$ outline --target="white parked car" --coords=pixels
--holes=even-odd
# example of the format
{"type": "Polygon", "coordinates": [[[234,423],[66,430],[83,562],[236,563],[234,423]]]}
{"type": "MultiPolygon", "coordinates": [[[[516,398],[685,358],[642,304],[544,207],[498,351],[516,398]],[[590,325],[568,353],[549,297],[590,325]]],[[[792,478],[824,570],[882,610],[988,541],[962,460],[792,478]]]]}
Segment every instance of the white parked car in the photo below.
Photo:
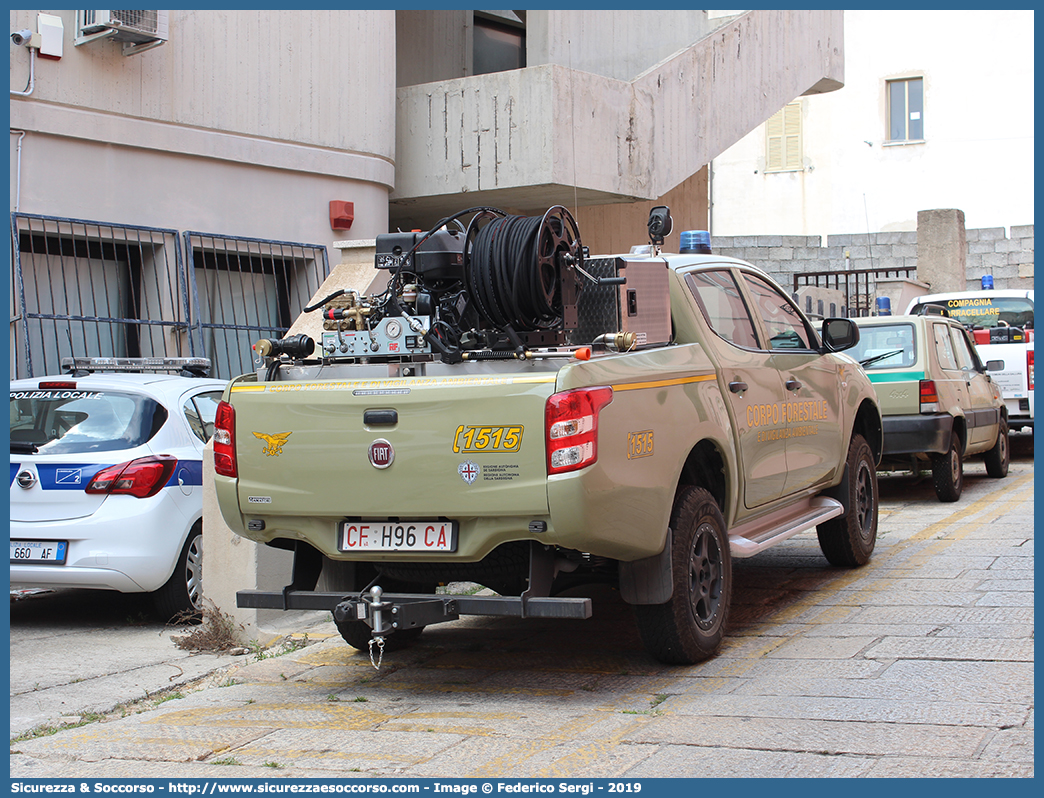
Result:
{"type": "Polygon", "coordinates": [[[208,372],[209,361],[197,358],[65,358],[66,375],[15,380],[10,383],[10,579],[12,588],[91,588],[151,594],[158,611],[165,618],[202,609],[202,451],[212,432],[217,404],[227,381],[190,375],[208,372]]]}

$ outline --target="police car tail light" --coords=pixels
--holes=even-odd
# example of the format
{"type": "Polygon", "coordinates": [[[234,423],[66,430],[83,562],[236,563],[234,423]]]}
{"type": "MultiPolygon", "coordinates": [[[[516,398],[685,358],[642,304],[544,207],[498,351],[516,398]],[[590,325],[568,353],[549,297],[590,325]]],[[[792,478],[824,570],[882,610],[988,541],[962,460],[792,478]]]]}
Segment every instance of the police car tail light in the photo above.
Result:
{"type": "Polygon", "coordinates": [[[235,447],[235,412],[233,407],[225,401],[220,401],[217,407],[213,437],[215,470],[217,474],[234,478],[238,477],[238,468],[235,447]]]}
{"type": "Polygon", "coordinates": [[[547,402],[545,412],[545,426],[548,474],[564,473],[587,467],[597,461],[598,416],[601,409],[612,401],[613,392],[610,386],[565,391],[552,395],[547,402]]]}
{"type": "Polygon", "coordinates": [[[133,460],[106,468],[96,474],[84,490],[89,494],[116,495],[130,495],[140,498],[148,498],[155,495],[167,484],[177,465],[178,461],[176,457],[169,455],[158,455],[133,460]]]}
{"type": "Polygon", "coordinates": [[[1027,352],[1027,368],[1028,390],[1034,390],[1034,353],[1032,349],[1027,352]]]}
{"type": "Polygon", "coordinates": [[[60,381],[41,381],[39,384],[39,390],[75,390],[76,386],[76,382],[60,381]]]}
{"type": "Polygon", "coordinates": [[[939,408],[939,401],[936,386],[933,380],[920,380],[920,412],[924,413],[933,412],[938,412],[939,408]]]}

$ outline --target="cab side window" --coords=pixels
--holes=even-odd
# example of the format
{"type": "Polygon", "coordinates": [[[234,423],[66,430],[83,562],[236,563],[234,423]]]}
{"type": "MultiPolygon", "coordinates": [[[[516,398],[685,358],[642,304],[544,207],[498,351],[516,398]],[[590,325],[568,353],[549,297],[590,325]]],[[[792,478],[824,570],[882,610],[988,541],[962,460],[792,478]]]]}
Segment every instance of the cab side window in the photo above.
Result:
{"type": "Polygon", "coordinates": [[[951,332],[958,366],[963,370],[968,369],[974,371],[982,371],[981,364],[971,347],[963,330],[961,330],[951,327],[951,332]]]}
{"type": "Polygon", "coordinates": [[[754,325],[749,312],[733,276],[729,271],[721,270],[686,274],[686,281],[709,325],[718,336],[739,347],[755,349],[759,347],[754,325]]]}
{"type": "Polygon", "coordinates": [[[808,350],[817,348],[811,344],[814,338],[793,303],[766,281],[753,275],[743,274],[744,279],[754,299],[756,312],[762,317],[769,334],[769,348],[773,350],[808,350]]]}
{"type": "Polygon", "coordinates": [[[949,331],[948,325],[935,322],[932,326],[937,356],[940,364],[941,368],[948,370],[959,370],[955,353],[949,331]]]}
{"type": "Polygon", "coordinates": [[[205,443],[209,440],[213,432],[217,406],[221,399],[221,392],[207,392],[192,397],[184,404],[183,411],[191,429],[198,438],[205,443]]]}

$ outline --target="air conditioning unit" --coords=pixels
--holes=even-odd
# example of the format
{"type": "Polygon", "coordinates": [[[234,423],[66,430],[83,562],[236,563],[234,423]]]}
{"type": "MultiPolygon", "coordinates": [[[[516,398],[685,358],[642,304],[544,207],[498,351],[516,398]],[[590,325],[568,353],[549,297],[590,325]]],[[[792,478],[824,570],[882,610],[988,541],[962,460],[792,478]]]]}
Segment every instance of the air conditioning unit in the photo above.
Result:
{"type": "Polygon", "coordinates": [[[77,34],[73,44],[77,46],[102,39],[109,39],[123,43],[123,55],[130,55],[143,52],[166,42],[169,35],[169,11],[163,10],[77,10],[77,34]]]}

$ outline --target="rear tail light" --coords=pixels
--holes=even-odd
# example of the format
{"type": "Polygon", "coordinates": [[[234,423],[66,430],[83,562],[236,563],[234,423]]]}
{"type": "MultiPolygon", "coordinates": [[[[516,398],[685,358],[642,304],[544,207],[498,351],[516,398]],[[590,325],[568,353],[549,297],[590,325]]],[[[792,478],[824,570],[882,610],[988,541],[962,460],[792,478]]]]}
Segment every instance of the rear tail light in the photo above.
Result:
{"type": "Polygon", "coordinates": [[[548,474],[566,473],[590,466],[597,461],[598,418],[600,410],[612,401],[613,393],[611,386],[598,387],[561,392],[553,395],[547,401],[545,412],[545,428],[548,474]]]}
{"type": "Polygon", "coordinates": [[[133,460],[106,468],[98,472],[91,480],[85,489],[87,494],[116,495],[130,495],[140,498],[148,498],[157,494],[167,483],[173,473],[178,462],[176,457],[169,455],[158,455],[133,460]]]}
{"type": "Polygon", "coordinates": [[[936,386],[933,380],[921,380],[919,384],[920,404],[920,412],[925,413],[938,412],[939,408],[939,401],[936,386]]]}
{"type": "Polygon", "coordinates": [[[1034,390],[1034,354],[1033,350],[1027,350],[1027,368],[1028,390],[1034,390]]]}
{"type": "Polygon", "coordinates": [[[222,400],[217,406],[213,438],[215,470],[217,474],[229,477],[238,478],[238,471],[235,447],[235,412],[233,406],[222,400]]]}

